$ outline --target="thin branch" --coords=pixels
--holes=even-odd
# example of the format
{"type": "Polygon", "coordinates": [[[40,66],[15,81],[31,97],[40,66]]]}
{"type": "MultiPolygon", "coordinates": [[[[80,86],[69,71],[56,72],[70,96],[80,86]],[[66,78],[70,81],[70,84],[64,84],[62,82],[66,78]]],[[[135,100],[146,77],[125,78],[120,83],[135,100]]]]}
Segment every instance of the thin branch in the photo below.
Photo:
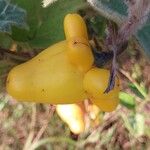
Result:
{"type": "Polygon", "coordinates": [[[27,138],[23,148],[23,150],[28,150],[30,146],[32,143],[33,137],[34,139],[35,129],[36,121],[37,117],[36,119],[37,115],[35,114],[37,114],[36,105],[34,102],[32,105],[32,113],[31,118],[30,131],[27,138]]]}
{"type": "Polygon", "coordinates": [[[53,104],[50,109],[50,111],[48,115],[48,118],[41,128],[38,132],[36,136],[33,141],[33,143],[39,142],[38,141],[42,136],[46,129],[47,129],[50,118],[53,116],[55,110],[55,106],[53,104]]]}
{"type": "Polygon", "coordinates": [[[123,23],[120,28],[118,32],[118,37],[116,41],[118,41],[117,43],[119,44],[120,42],[120,44],[124,42],[125,41],[129,40],[129,38],[133,35],[144,25],[147,20],[149,16],[150,10],[150,1],[148,0],[126,0],[126,1],[128,5],[128,17],[123,23]]]}
{"type": "Polygon", "coordinates": [[[8,50],[9,49],[0,48],[0,55],[1,59],[9,58],[17,60],[24,62],[30,59],[31,57],[28,55],[23,54],[19,54],[19,53],[8,50]]]}

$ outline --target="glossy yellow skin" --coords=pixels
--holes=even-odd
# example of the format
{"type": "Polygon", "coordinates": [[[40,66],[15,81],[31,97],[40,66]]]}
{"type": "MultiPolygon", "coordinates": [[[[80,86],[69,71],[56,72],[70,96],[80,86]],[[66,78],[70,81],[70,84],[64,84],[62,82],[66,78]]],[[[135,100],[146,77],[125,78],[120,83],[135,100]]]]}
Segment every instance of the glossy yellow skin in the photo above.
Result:
{"type": "Polygon", "coordinates": [[[27,62],[23,64],[19,65],[15,67],[9,72],[6,85],[6,89],[9,94],[14,98],[19,101],[34,102],[56,104],[65,104],[76,103],[88,98],[92,99],[92,102],[99,106],[100,109],[104,111],[113,111],[116,107],[118,103],[118,96],[119,88],[116,83],[115,89],[107,94],[103,93],[108,85],[109,71],[104,69],[98,69],[96,68],[92,69],[93,65],[94,59],[88,40],[88,36],[86,26],[84,21],[80,15],[76,14],[68,14],[64,20],[64,29],[66,37],[66,40],[57,43],[51,46],[43,51],[35,57],[27,62]]]}
{"type": "Polygon", "coordinates": [[[95,104],[103,111],[109,112],[115,110],[119,102],[119,81],[117,77],[116,79],[116,83],[114,89],[112,90],[108,93],[104,93],[108,85],[109,75],[109,70],[96,68],[94,68],[87,72],[84,78],[83,84],[84,88],[87,92],[87,93],[91,99],[91,101],[95,104]]]}
{"type": "Polygon", "coordinates": [[[65,35],[67,40],[72,38],[73,37],[82,37],[86,39],[87,41],[88,39],[88,35],[86,25],[83,19],[80,15],[76,14],[69,14],[65,16],[64,23],[64,29],[65,35]]]}
{"type": "Polygon", "coordinates": [[[56,44],[48,48],[42,52],[32,59],[25,63],[17,66],[11,70],[8,76],[7,81],[7,86],[6,84],[7,91],[11,96],[20,101],[25,101],[56,104],[69,103],[74,103],[84,99],[87,98],[85,91],[84,93],[83,84],[83,80],[84,74],[78,70],[75,66],[71,64],[69,60],[66,52],[67,50],[67,44],[66,40],[56,44]]]}
{"type": "Polygon", "coordinates": [[[85,38],[77,37],[75,37],[68,40],[68,50],[67,52],[70,62],[74,64],[79,70],[83,72],[87,72],[92,66],[94,61],[94,59],[90,46],[88,42],[85,38]]]}
{"type": "Polygon", "coordinates": [[[57,113],[64,122],[67,123],[67,124],[72,132],[75,134],[79,134],[83,132],[84,132],[85,128],[85,126],[84,115],[81,108],[80,109],[80,105],[76,104],[67,104],[65,105],[57,105],[56,108],[57,113]]]}

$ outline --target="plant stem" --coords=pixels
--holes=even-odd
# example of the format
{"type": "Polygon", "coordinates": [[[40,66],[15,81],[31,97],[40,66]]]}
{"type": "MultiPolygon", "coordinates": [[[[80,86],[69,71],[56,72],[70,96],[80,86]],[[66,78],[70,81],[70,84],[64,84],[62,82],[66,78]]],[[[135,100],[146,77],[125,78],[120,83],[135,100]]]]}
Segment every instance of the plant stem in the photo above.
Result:
{"type": "Polygon", "coordinates": [[[71,145],[76,146],[77,142],[74,141],[69,138],[65,137],[48,137],[50,138],[45,138],[36,142],[31,145],[30,150],[34,150],[41,146],[46,144],[49,143],[59,143],[57,142],[61,143],[64,142],[62,143],[67,143],[71,145]]]}
{"type": "Polygon", "coordinates": [[[2,59],[9,58],[23,62],[24,62],[28,60],[29,60],[30,57],[26,55],[20,54],[19,53],[8,50],[9,49],[0,48],[0,55],[2,59]]]}

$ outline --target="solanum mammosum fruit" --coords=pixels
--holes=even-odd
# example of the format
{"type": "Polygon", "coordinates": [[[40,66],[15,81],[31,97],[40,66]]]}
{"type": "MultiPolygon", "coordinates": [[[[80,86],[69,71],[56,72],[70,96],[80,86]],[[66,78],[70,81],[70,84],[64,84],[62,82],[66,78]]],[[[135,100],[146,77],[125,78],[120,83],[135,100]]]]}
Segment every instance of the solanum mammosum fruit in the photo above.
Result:
{"type": "Polygon", "coordinates": [[[83,132],[84,132],[85,128],[84,113],[83,113],[81,108],[80,105],[76,104],[64,104],[60,105],[57,105],[56,108],[57,113],[64,122],[67,123],[67,124],[72,132],[75,134],[79,134],[83,132]]]}
{"type": "Polygon", "coordinates": [[[66,40],[57,43],[49,47],[33,58],[25,63],[24,63],[13,68],[8,75],[6,87],[8,93],[14,98],[20,101],[35,102],[55,104],[67,104],[76,103],[88,98],[89,98],[96,104],[104,111],[111,111],[117,107],[118,101],[118,87],[116,87],[109,93],[104,93],[109,77],[108,73],[102,73],[105,72],[109,72],[104,69],[100,70],[102,71],[96,75],[90,75],[93,69],[94,58],[89,44],[87,30],[86,25],[82,17],[77,14],[67,14],[64,20],[64,29],[66,37],[66,40]],[[98,84],[103,85],[103,88],[99,88],[98,84]],[[98,78],[99,74],[101,79],[98,78]],[[96,92],[92,91],[96,89],[96,92]]]}
{"type": "MultiPolygon", "coordinates": [[[[84,37],[81,37],[82,26],[86,29],[85,23],[81,17],[77,14],[73,14],[73,19],[67,16],[72,16],[71,14],[66,16],[64,23],[64,28],[68,31],[65,31],[67,40],[63,41],[51,46],[42,52],[32,59],[27,62],[16,67],[11,70],[8,76],[7,81],[7,89],[8,93],[18,100],[23,101],[32,101],[36,102],[56,104],[71,103],[75,103],[81,100],[83,100],[87,97],[86,93],[83,88],[83,80],[85,72],[84,71],[89,69],[92,67],[94,59],[90,48],[88,44],[88,40],[84,39],[84,37]],[[69,22],[78,28],[73,29],[81,30],[80,32],[71,33],[73,31],[67,30],[69,22]],[[75,35],[75,39],[67,39],[73,34],[74,37],[75,35]],[[76,53],[75,50],[77,49],[82,50],[76,53]],[[84,55],[88,58],[79,57],[84,55]],[[69,48],[71,49],[69,53],[69,48]],[[74,19],[76,20],[74,23],[74,19]]],[[[84,34],[88,35],[87,34],[85,29],[84,34]]]]}

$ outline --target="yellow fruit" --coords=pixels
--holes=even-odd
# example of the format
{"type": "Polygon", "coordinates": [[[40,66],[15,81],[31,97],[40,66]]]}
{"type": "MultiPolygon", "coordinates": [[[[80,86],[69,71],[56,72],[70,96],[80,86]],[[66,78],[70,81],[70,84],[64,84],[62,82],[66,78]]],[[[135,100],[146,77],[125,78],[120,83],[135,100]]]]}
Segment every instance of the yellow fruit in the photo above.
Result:
{"type": "Polygon", "coordinates": [[[58,104],[67,103],[74,103],[84,99],[87,98],[83,88],[83,80],[84,74],[79,71],[75,66],[71,64],[69,60],[66,52],[67,50],[67,44],[66,40],[56,44],[48,48],[42,52],[32,59],[25,63],[17,66],[11,70],[8,76],[6,88],[8,93],[13,97],[18,100],[23,101],[37,102],[44,103],[58,104]]]}
{"type": "Polygon", "coordinates": [[[113,111],[117,106],[119,102],[119,81],[117,77],[116,79],[116,83],[114,89],[112,90],[108,93],[104,93],[104,92],[108,85],[109,75],[110,75],[109,70],[96,68],[94,68],[87,72],[84,78],[83,84],[84,88],[91,99],[91,101],[95,104],[103,111],[113,111]]]}
{"type": "Polygon", "coordinates": [[[63,41],[56,44],[48,48],[29,61],[16,67],[12,69],[8,75],[6,87],[7,91],[11,96],[20,101],[36,102],[45,103],[57,104],[74,103],[87,98],[87,96],[83,88],[83,84],[84,72],[90,69],[93,63],[93,57],[87,38],[88,38],[85,24],[83,18],[76,14],[70,14],[65,17],[64,25],[67,41],[63,41]],[[70,39],[71,36],[75,38],[70,39]],[[74,44],[75,41],[78,44],[74,44]],[[80,36],[78,37],[74,37],[75,36],[80,36]]]}
{"type": "MultiPolygon", "coordinates": [[[[57,43],[51,46],[27,62],[22,64],[15,67],[9,72],[6,85],[7,92],[14,98],[20,101],[34,102],[56,104],[68,104],[80,102],[85,99],[90,98],[92,102],[98,106],[103,111],[112,111],[117,107],[119,100],[118,96],[119,92],[118,79],[116,79],[116,84],[113,90],[108,93],[103,94],[108,84],[109,75],[109,71],[105,69],[92,68],[93,63],[94,59],[88,40],[88,36],[86,26],[84,21],[80,15],[76,14],[68,14],[64,20],[64,29],[66,37],[66,40],[57,43]]],[[[71,128],[74,130],[73,128],[77,128],[78,125],[73,121],[71,128]]]]}
{"type": "Polygon", "coordinates": [[[102,110],[100,111],[109,112],[114,111],[118,105],[119,101],[119,99],[115,98],[111,98],[111,97],[108,99],[94,99],[94,98],[90,100],[102,110]]]}
{"type": "Polygon", "coordinates": [[[64,30],[66,37],[67,40],[73,37],[82,37],[88,40],[88,37],[86,25],[84,21],[80,15],[76,14],[70,14],[66,15],[66,16],[64,20],[64,30]]]}
{"type": "Polygon", "coordinates": [[[85,38],[77,37],[75,37],[68,40],[68,52],[67,50],[68,57],[71,63],[72,63],[77,66],[79,70],[83,72],[87,72],[92,66],[94,61],[94,59],[90,46],[88,42],[85,38]]]}
{"type": "Polygon", "coordinates": [[[82,110],[78,104],[68,104],[66,105],[57,105],[56,108],[57,113],[64,122],[67,123],[71,131],[75,134],[79,134],[83,132],[84,132],[85,126],[84,118],[84,114],[83,114],[82,110]]]}

